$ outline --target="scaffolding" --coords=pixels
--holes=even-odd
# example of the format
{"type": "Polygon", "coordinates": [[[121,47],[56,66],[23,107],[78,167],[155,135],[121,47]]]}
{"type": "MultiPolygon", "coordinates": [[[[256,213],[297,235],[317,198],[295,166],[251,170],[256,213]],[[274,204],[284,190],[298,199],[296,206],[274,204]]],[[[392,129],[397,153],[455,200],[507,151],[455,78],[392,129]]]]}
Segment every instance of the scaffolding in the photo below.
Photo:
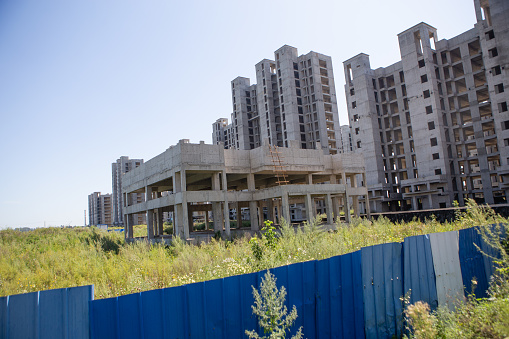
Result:
{"type": "Polygon", "coordinates": [[[283,158],[282,154],[279,150],[278,146],[269,145],[270,154],[272,159],[273,167],[273,171],[275,174],[277,179],[276,183],[279,185],[285,185],[289,183],[288,178],[288,176],[285,168],[283,164],[283,158]]]}

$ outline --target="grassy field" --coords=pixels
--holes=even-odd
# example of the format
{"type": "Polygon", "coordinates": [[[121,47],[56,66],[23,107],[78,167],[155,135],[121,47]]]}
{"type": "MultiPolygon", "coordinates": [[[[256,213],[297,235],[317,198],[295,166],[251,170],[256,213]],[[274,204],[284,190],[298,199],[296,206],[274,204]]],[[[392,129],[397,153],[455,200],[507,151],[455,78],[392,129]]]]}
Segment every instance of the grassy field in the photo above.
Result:
{"type": "Polygon", "coordinates": [[[454,222],[441,224],[432,219],[424,222],[392,223],[383,218],[373,222],[356,218],[349,226],[342,224],[333,232],[322,231],[319,226],[320,219],[295,232],[293,228],[282,226],[280,236],[268,231],[265,236],[250,239],[246,237],[227,241],[219,240],[198,246],[188,245],[178,239],[172,246],[148,245],[145,241],[125,245],[122,233],[102,231],[94,228],[43,228],[28,232],[5,230],[0,232],[0,296],[34,291],[90,284],[95,284],[95,298],[99,299],[141,291],[184,284],[251,272],[292,263],[325,258],[354,251],[366,246],[383,243],[399,242],[408,236],[461,229],[479,224],[499,221],[494,215],[485,213],[481,208],[469,209],[469,215],[454,222]]]}

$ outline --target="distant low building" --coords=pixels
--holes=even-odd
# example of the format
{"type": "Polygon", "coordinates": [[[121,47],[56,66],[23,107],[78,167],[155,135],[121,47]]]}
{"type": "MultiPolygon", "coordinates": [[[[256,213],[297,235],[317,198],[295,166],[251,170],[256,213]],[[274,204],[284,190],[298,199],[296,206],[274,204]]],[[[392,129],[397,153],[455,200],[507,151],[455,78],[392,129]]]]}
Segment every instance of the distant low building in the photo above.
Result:
{"type": "Polygon", "coordinates": [[[113,221],[112,203],[111,194],[102,194],[99,192],[94,192],[88,196],[89,210],[89,226],[103,224],[112,225],[113,221]]]}

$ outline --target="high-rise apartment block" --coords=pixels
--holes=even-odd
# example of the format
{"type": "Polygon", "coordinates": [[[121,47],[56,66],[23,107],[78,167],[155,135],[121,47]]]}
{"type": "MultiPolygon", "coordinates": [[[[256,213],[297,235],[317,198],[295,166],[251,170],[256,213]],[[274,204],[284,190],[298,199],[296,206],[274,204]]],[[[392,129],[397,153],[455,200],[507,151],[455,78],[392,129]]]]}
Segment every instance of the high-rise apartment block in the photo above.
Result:
{"type": "Polygon", "coordinates": [[[455,199],[462,206],[468,197],[483,203],[505,203],[509,197],[509,75],[509,2],[505,0],[474,0],[477,22],[474,28],[448,40],[438,40],[436,29],[423,22],[398,34],[401,61],[384,68],[371,69],[368,55],[362,53],[344,62],[346,83],[345,87],[354,151],[364,154],[371,211],[384,211],[451,207],[455,199]]]}
{"type": "Polygon", "coordinates": [[[219,118],[213,125],[213,133],[212,138],[214,144],[224,143],[224,148],[227,149],[234,148],[235,143],[234,136],[232,132],[232,125],[228,123],[228,119],[224,118],[219,118]]]}
{"type": "Polygon", "coordinates": [[[292,143],[303,149],[314,149],[319,147],[327,154],[340,153],[342,148],[337,104],[331,57],[313,52],[299,56],[296,48],[286,45],[275,51],[275,60],[264,59],[255,66],[257,84],[251,84],[248,78],[238,77],[231,82],[233,111],[230,125],[227,119],[219,119],[213,125],[213,143],[224,142],[225,148],[242,149],[246,150],[257,148],[263,144],[263,140],[268,139],[271,145],[285,147],[292,143]]]}
{"type": "Polygon", "coordinates": [[[111,225],[113,220],[112,202],[112,198],[111,194],[102,194],[99,192],[94,192],[88,196],[89,214],[89,226],[102,224],[111,225]]]}
{"type": "MultiPolygon", "coordinates": [[[[113,163],[112,164],[112,193],[113,215],[113,224],[116,226],[123,226],[124,223],[123,216],[124,197],[122,195],[122,191],[121,187],[122,183],[122,175],[143,164],[143,159],[130,159],[126,156],[122,156],[113,163]]],[[[144,201],[144,194],[132,193],[130,198],[134,202],[138,203],[144,201]]],[[[136,215],[134,222],[137,224],[144,224],[145,222],[144,215],[136,215]]]]}

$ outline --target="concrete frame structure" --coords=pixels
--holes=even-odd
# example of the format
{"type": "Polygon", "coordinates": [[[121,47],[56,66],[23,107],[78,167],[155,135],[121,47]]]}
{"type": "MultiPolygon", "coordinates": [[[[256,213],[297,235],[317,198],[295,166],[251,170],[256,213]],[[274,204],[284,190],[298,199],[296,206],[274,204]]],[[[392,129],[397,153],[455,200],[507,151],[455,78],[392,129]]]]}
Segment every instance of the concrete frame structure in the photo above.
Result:
{"type": "Polygon", "coordinates": [[[111,194],[102,194],[99,192],[94,192],[88,196],[89,218],[89,226],[96,225],[104,224],[108,225],[112,225],[113,221],[112,196],[111,194]]]}
{"type": "MultiPolygon", "coordinates": [[[[112,164],[112,194],[113,216],[113,225],[118,226],[124,226],[123,213],[123,204],[124,206],[122,191],[122,179],[124,174],[143,164],[143,159],[131,159],[127,156],[122,156],[113,163],[112,164]]],[[[145,196],[136,194],[130,197],[133,201],[142,202],[145,196]]],[[[145,224],[145,219],[143,215],[136,216],[135,221],[136,224],[145,224]]]]}
{"type": "Polygon", "coordinates": [[[264,59],[255,66],[256,70],[257,84],[250,84],[250,78],[238,77],[231,82],[233,111],[230,126],[225,118],[220,119],[213,124],[213,144],[223,142],[225,147],[243,150],[253,149],[262,145],[263,140],[268,139],[271,145],[286,147],[292,142],[297,142],[301,149],[315,149],[317,144],[321,145],[323,152],[327,154],[335,154],[341,151],[341,135],[331,57],[314,52],[299,56],[296,48],[285,45],[275,51],[275,60],[264,59]],[[218,134],[219,127],[218,123],[225,125],[224,134],[218,134]]]}
{"type": "Polygon", "coordinates": [[[402,60],[385,68],[371,69],[368,55],[362,53],[344,62],[345,87],[354,151],[364,155],[372,212],[451,207],[455,199],[462,206],[466,198],[472,198],[481,203],[506,203],[509,198],[509,72],[509,2],[505,0],[474,0],[477,23],[474,28],[451,39],[438,41],[436,29],[423,22],[398,34],[402,60]]]}
{"type": "MultiPolygon", "coordinates": [[[[325,201],[328,224],[340,217],[340,207],[345,211],[346,222],[350,217],[349,208],[353,208],[356,215],[360,213],[359,197],[367,198],[367,188],[360,186],[357,177],[362,176],[365,183],[365,172],[362,157],[352,154],[325,155],[319,144],[316,149],[300,149],[298,144],[290,143],[288,148],[275,148],[266,141],[262,146],[251,150],[224,149],[223,145],[191,144],[186,140],[182,140],[176,145],[171,147],[161,154],[125,174],[122,183],[122,192],[124,196],[124,218],[127,222],[125,235],[127,239],[133,238],[133,215],[143,213],[147,215],[148,239],[163,238],[162,216],[164,212],[173,212],[174,234],[188,240],[193,230],[193,213],[205,212],[207,225],[210,210],[214,224],[214,230],[230,236],[230,209],[248,208],[252,231],[258,231],[264,219],[264,209],[266,209],[268,219],[276,221],[276,215],[290,221],[290,205],[294,203],[304,203],[307,211],[306,215],[309,221],[315,216],[316,201],[325,201]],[[128,198],[134,193],[146,195],[146,201],[136,203],[128,198]],[[281,184],[278,171],[284,171],[285,184],[281,184]],[[276,151],[280,168],[275,166],[274,157],[276,151]]],[[[242,213],[237,213],[239,226],[242,213]]]]}

